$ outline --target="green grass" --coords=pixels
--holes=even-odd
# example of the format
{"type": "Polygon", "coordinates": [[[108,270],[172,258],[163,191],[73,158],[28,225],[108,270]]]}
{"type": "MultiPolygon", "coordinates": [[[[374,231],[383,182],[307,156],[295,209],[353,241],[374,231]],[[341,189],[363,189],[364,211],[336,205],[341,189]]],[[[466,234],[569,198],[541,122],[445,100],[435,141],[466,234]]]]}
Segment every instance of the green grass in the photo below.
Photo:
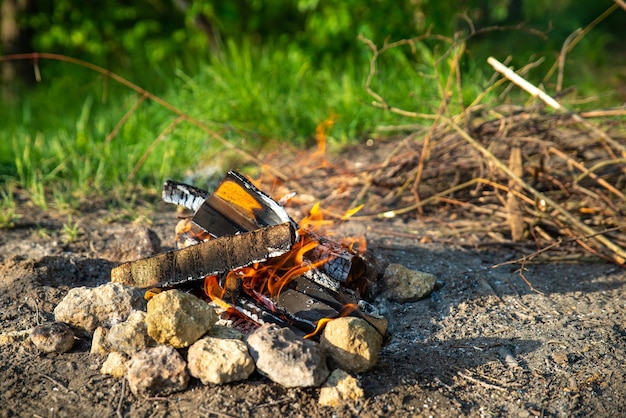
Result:
{"type": "MultiPolygon", "coordinates": [[[[138,99],[136,92],[110,82],[103,84],[101,75],[94,73],[90,79],[83,69],[68,63],[54,62],[55,66],[65,65],[67,73],[80,72],[79,82],[69,83],[67,79],[47,80],[7,108],[0,144],[0,176],[4,182],[14,182],[27,191],[32,201],[43,209],[49,205],[74,207],[83,199],[94,194],[130,190],[139,185],[158,187],[165,177],[181,178],[185,173],[204,165],[217,164],[224,160],[224,147],[198,128],[186,122],[179,123],[166,135],[160,135],[177,118],[172,112],[149,100],[142,103],[121,126],[116,136],[110,136],[124,115],[138,99]]],[[[300,145],[312,145],[316,125],[333,115],[337,116],[335,125],[329,133],[331,143],[339,146],[361,139],[380,124],[401,123],[402,118],[372,107],[363,87],[368,68],[366,59],[346,57],[330,63],[314,63],[297,49],[260,48],[248,43],[238,46],[230,43],[225,54],[201,66],[196,74],[188,74],[180,70],[171,78],[160,97],[208,126],[233,143],[255,153],[268,144],[276,145],[285,142],[300,145]]],[[[417,71],[428,63],[417,63],[400,53],[392,53],[381,65],[381,80],[375,85],[400,105],[412,110],[432,112],[440,101],[436,86],[417,71]]]]}
{"type": "MultiPolygon", "coordinates": [[[[71,211],[90,196],[111,194],[132,200],[134,191],[144,188],[158,190],[164,178],[181,178],[191,171],[232,161],[232,157],[221,144],[197,127],[183,121],[172,126],[177,116],[162,106],[149,100],[142,102],[119,127],[116,136],[111,135],[127,112],[139,99],[137,93],[110,80],[105,84],[101,75],[69,63],[53,62],[54,67],[65,71],[67,77],[48,80],[42,64],[44,81],[33,90],[22,95],[12,103],[4,103],[0,145],[0,184],[3,190],[0,208],[0,227],[9,226],[14,218],[8,186],[15,185],[24,189],[35,204],[43,208],[50,206],[71,211]]],[[[315,127],[332,115],[338,116],[329,134],[331,145],[336,147],[362,140],[378,126],[420,122],[373,107],[364,87],[369,67],[369,55],[365,46],[361,55],[340,57],[331,62],[313,62],[299,49],[227,43],[224,54],[198,66],[196,70],[178,70],[168,78],[160,75],[164,85],[156,94],[191,117],[196,118],[234,144],[254,153],[268,146],[276,146],[285,142],[302,146],[314,144],[315,127]]],[[[435,114],[442,102],[442,95],[451,94],[448,112],[453,115],[461,109],[455,83],[445,93],[453,57],[445,54],[447,44],[427,47],[419,44],[415,55],[408,54],[408,47],[390,51],[381,56],[373,88],[393,106],[419,113],[435,114]]],[[[463,59],[463,101],[467,105],[485,88],[492,71],[484,61],[463,59]]],[[[487,103],[498,100],[495,92],[484,99],[487,103]]],[[[143,80],[129,80],[141,86],[143,80]]]]}

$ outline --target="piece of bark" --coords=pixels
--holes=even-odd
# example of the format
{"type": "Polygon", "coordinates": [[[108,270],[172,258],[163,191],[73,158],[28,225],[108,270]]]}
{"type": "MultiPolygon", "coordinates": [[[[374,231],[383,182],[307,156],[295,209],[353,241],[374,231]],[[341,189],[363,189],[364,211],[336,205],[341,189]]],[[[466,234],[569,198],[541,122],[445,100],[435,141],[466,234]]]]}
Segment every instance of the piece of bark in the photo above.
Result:
{"type": "Polygon", "coordinates": [[[251,232],[217,238],[181,249],[168,252],[135,261],[122,264],[112,270],[111,275],[112,281],[142,288],[171,286],[189,281],[223,273],[274,257],[284,254],[291,249],[295,239],[295,231],[290,223],[286,223],[259,229],[251,232]]]}
{"type": "MultiPolygon", "coordinates": [[[[506,203],[507,219],[511,232],[511,239],[516,242],[521,240],[523,238],[524,230],[524,221],[522,208],[518,199],[515,195],[515,192],[522,192],[521,187],[512,181],[509,181],[509,190],[506,203]]],[[[509,161],[509,167],[514,174],[521,177],[523,173],[523,163],[520,145],[514,145],[511,150],[509,161]]]]}

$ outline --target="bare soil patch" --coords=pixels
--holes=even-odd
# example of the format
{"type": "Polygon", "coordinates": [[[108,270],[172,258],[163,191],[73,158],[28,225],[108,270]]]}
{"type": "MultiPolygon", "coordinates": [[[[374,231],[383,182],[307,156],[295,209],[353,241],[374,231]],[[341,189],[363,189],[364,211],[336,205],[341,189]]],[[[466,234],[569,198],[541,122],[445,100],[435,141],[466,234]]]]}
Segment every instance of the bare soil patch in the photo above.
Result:
{"type": "MultiPolygon", "coordinates": [[[[385,304],[394,334],[383,350],[376,368],[360,376],[368,401],[338,410],[317,406],[317,390],[285,389],[257,375],[248,382],[208,388],[194,381],[188,391],[162,399],[135,399],[121,381],[99,374],[102,358],[89,354],[89,338],[81,338],[69,354],[42,354],[24,340],[3,345],[0,354],[0,385],[2,416],[112,416],[118,412],[131,417],[168,416],[179,413],[186,416],[275,416],[282,413],[297,416],[405,416],[411,414],[442,416],[476,415],[579,416],[620,416],[626,404],[625,374],[626,338],[624,307],[626,296],[626,275],[623,269],[611,264],[570,264],[556,263],[527,266],[526,276],[542,294],[532,292],[512,266],[491,269],[492,265],[517,256],[508,248],[473,249],[457,245],[418,242],[420,238],[441,227],[415,221],[387,222],[364,224],[345,224],[341,233],[365,232],[372,251],[389,260],[435,274],[443,285],[426,300],[405,304],[385,304]]],[[[107,282],[114,263],[98,257],[90,248],[114,246],[120,232],[117,224],[103,224],[98,212],[80,215],[80,224],[86,233],[78,241],[64,246],[57,238],[63,221],[28,212],[16,228],[2,233],[0,297],[1,333],[6,334],[29,329],[40,322],[53,319],[52,309],[72,286],[95,286],[107,282]],[[37,232],[42,225],[48,225],[51,235],[42,239],[37,232]]],[[[170,242],[177,214],[171,209],[161,208],[154,213],[152,228],[165,243],[170,242]]],[[[126,225],[130,230],[142,228],[126,225]]]]}

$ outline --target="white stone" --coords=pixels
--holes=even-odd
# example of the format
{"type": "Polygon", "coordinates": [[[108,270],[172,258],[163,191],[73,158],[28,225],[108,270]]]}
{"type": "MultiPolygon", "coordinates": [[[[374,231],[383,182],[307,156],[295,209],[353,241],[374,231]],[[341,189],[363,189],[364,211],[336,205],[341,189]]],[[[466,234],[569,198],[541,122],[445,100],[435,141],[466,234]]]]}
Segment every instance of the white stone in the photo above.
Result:
{"type": "Polygon", "coordinates": [[[250,353],[255,361],[258,371],[275,382],[287,387],[315,387],[321,385],[329,375],[325,357],[321,351],[318,344],[312,341],[303,339],[287,328],[281,328],[274,324],[265,324],[246,337],[250,353]]]}
{"type": "Polygon", "coordinates": [[[255,368],[254,362],[248,351],[246,344],[242,340],[236,339],[228,339],[209,337],[204,337],[193,344],[189,348],[187,356],[187,366],[191,375],[201,380],[203,384],[222,384],[240,380],[244,380],[248,378],[255,368]]]}
{"type": "Polygon", "coordinates": [[[67,323],[86,330],[92,332],[99,326],[109,327],[125,320],[133,309],[138,310],[145,310],[145,300],[142,293],[139,289],[123,285],[119,283],[109,283],[95,288],[79,287],[71,289],[61,302],[57,305],[54,311],[56,321],[67,323]]]}

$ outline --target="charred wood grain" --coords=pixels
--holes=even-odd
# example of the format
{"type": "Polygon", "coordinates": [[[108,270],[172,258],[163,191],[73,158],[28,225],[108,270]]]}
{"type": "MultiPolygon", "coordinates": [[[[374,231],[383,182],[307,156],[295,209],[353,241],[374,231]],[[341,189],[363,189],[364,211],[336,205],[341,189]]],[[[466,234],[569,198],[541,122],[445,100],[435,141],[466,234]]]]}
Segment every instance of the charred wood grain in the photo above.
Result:
{"type": "Polygon", "coordinates": [[[217,238],[178,250],[171,251],[154,256],[122,264],[114,268],[111,272],[112,281],[143,288],[154,287],[165,287],[183,283],[196,279],[201,279],[207,276],[220,274],[258,262],[266,261],[268,258],[282,255],[291,249],[295,239],[295,232],[291,224],[287,223],[255,230],[251,232],[217,238]]]}

